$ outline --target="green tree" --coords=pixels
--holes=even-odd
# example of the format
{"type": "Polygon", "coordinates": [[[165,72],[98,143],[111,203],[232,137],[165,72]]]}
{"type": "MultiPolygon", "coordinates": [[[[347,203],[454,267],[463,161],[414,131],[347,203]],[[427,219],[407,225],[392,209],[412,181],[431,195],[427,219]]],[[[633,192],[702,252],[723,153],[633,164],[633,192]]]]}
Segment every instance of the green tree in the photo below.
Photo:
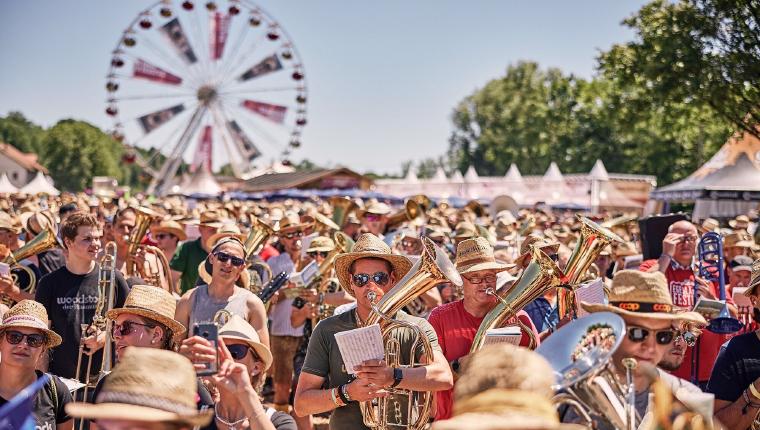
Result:
{"type": "Polygon", "coordinates": [[[20,112],[11,112],[5,117],[0,119],[0,141],[11,145],[23,152],[39,153],[40,143],[44,134],[43,128],[31,122],[20,112]]]}
{"type": "Polygon", "coordinates": [[[47,131],[43,139],[40,156],[43,163],[49,170],[58,187],[65,190],[78,191],[89,187],[93,176],[113,176],[123,184],[124,172],[121,168],[122,148],[120,144],[96,127],[86,122],[67,119],[59,122],[47,131]]]}

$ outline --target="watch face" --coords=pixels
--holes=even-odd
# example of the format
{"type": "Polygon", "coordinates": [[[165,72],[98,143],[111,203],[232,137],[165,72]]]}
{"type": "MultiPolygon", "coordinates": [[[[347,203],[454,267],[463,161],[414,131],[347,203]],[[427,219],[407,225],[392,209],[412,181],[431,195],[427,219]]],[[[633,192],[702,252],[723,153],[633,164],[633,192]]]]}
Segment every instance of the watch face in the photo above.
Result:
{"type": "Polygon", "coordinates": [[[399,381],[403,379],[403,374],[401,368],[394,368],[394,379],[397,381],[399,381]]]}

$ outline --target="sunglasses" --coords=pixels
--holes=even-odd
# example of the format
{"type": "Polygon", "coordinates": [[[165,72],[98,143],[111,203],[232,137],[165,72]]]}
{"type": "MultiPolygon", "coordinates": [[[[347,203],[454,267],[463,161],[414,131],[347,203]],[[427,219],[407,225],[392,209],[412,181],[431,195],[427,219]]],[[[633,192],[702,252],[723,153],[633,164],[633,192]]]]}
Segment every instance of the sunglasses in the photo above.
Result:
{"type": "Polygon", "coordinates": [[[282,238],[283,237],[287,239],[292,239],[296,237],[302,237],[304,236],[304,232],[300,230],[298,230],[296,231],[282,234],[282,238]]]}
{"type": "Polygon", "coordinates": [[[355,285],[359,287],[363,287],[368,284],[371,279],[376,285],[381,286],[385,286],[389,281],[389,274],[385,272],[377,272],[371,275],[365,273],[361,273],[353,275],[353,281],[355,285]]]}
{"type": "Polygon", "coordinates": [[[249,346],[241,344],[233,344],[231,345],[227,345],[227,349],[229,350],[231,357],[235,360],[242,360],[248,353],[250,351],[255,362],[256,361],[261,361],[260,359],[249,346]]]}
{"type": "Polygon", "coordinates": [[[145,324],[134,321],[126,321],[121,324],[114,323],[112,330],[112,335],[118,334],[123,337],[127,336],[133,333],[137,329],[133,326],[141,326],[150,328],[154,328],[157,326],[149,324],[145,324]]]}
{"type": "Polygon", "coordinates": [[[155,238],[159,240],[162,240],[166,238],[170,238],[174,236],[173,235],[166,233],[160,233],[155,235],[155,238]]]}
{"type": "Polygon", "coordinates": [[[232,266],[238,267],[242,266],[246,261],[242,258],[236,257],[220,251],[213,254],[221,263],[226,263],[229,261],[232,266]]]}
{"type": "MultiPolygon", "coordinates": [[[[652,330],[641,327],[628,327],[627,332],[628,339],[634,342],[639,343],[646,340],[652,330]]],[[[654,332],[657,344],[664,345],[670,344],[676,338],[676,331],[672,329],[663,330],[654,332]]]]}
{"type": "Polygon", "coordinates": [[[484,282],[484,281],[490,283],[495,283],[497,280],[497,276],[494,274],[489,274],[485,276],[476,276],[466,277],[466,278],[470,283],[475,284],[480,284],[484,282]]]}
{"type": "Polygon", "coordinates": [[[365,213],[364,217],[367,221],[371,222],[375,222],[380,220],[381,219],[381,215],[373,214],[368,214],[370,213],[366,214],[365,213]]]}
{"type": "Polygon", "coordinates": [[[321,256],[322,258],[326,258],[329,252],[325,251],[313,251],[307,253],[310,257],[315,258],[318,256],[321,256]]]}
{"type": "Polygon", "coordinates": [[[33,348],[37,348],[41,347],[47,343],[47,336],[43,334],[27,334],[21,333],[17,331],[5,331],[5,338],[10,344],[15,345],[20,344],[26,337],[26,343],[29,347],[33,348]]]}

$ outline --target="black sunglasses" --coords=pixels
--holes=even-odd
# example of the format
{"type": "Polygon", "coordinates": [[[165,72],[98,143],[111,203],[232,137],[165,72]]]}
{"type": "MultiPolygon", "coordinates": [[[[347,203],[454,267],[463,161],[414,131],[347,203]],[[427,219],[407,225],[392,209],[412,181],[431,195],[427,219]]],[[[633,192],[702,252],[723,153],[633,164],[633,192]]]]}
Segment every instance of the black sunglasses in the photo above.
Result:
{"type": "Polygon", "coordinates": [[[27,334],[21,333],[17,331],[5,331],[5,337],[8,342],[13,345],[20,344],[26,337],[26,342],[29,347],[35,348],[39,348],[47,343],[47,336],[42,334],[27,334]]]}
{"type": "Polygon", "coordinates": [[[229,261],[233,266],[238,267],[242,266],[246,261],[242,258],[236,257],[220,251],[217,251],[214,255],[220,262],[225,263],[229,261]]]}
{"type": "Polygon", "coordinates": [[[240,344],[234,344],[226,346],[229,351],[231,356],[234,360],[242,360],[247,354],[250,350],[256,360],[257,358],[251,349],[251,348],[246,345],[240,344]]]}
{"type": "Polygon", "coordinates": [[[485,281],[485,282],[492,283],[496,283],[497,279],[497,275],[495,274],[487,274],[489,275],[482,276],[474,275],[476,276],[465,277],[470,283],[475,284],[480,284],[485,281]]]}
{"type": "Polygon", "coordinates": [[[282,234],[282,237],[284,237],[288,239],[292,239],[295,237],[302,237],[304,236],[304,232],[300,230],[298,230],[296,231],[282,234]]]}
{"type": "MultiPolygon", "coordinates": [[[[649,335],[649,334],[654,331],[646,328],[632,326],[627,329],[628,339],[637,343],[645,341],[649,335]]],[[[663,330],[654,332],[656,342],[661,345],[668,345],[676,338],[676,331],[672,329],[663,330]]]]}
{"type": "Polygon", "coordinates": [[[155,237],[156,239],[161,240],[165,238],[169,238],[173,237],[173,235],[168,233],[158,233],[160,234],[156,234],[155,237]]]}
{"type": "Polygon", "coordinates": [[[313,251],[307,253],[310,257],[315,258],[319,255],[320,256],[323,258],[326,258],[329,252],[325,251],[313,251]]]}
{"type": "Polygon", "coordinates": [[[389,281],[389,274],[385,272],[377,272],[371,275],[364,273],[354,274],[353,277],[354,284],[359,287],[362,287],[368,284],[371,279],[376,285],[381,286],[385,286],[389,281]]]}
{"type": "Polygon", "coordinates": [[[157,326],[150,324],[145,324],[134,321],[125,321],[121,324],[114,323],[112,327],[112,335],[118,334],[123,337],[129,335],[135,331],[135,325],[151,328],[155,328],[157,326]]]}

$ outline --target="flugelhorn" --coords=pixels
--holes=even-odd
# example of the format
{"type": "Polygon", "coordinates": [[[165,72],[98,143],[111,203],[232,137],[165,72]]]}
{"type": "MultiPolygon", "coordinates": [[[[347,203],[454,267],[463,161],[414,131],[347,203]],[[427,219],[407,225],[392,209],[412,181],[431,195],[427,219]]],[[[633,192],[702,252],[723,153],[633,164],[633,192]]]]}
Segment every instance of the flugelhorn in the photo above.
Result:
{"type": "Polygon", "coordinates": [[[574,290],[585,275],[587,271],[597,258],[604,248],[614,242],[624,242],[618,235],[585,217],[578,215],[581,226],[580,237],[569,259],[564,271],[563,286],[568,287],[558,289],[557,301],[559,320],[574,314],[576,305],[574,290]]]}
{"type": "MultiPolygon", "coordinates": [[[[420,258],[402,279],[375,304],[373,291],[367,295],[372,303],[372,310],[365,324],[369,325],[379,323],[384,343],[386,363],[394,367],[417,367],[433,361],[433,349],[425,334],[417,325],[392,318],[396,313],[428,290],[443,282],[449,282],[460,287],[463,280],[445,253],[428,238],[423,238],[423,252],[420,258]],[[400,343],[392,334],[397,329],[407,329],[412,331],[416,338],[410,351],[405,351],[409,358],[408,363],[401,363],[402,352],[400,343]],[[422,346],[422,357],[416,358],[417,346],[422,346]]],[[[387,397],[360,403],[364,424],[371,428],[386,429],[392,427],[398,427],[410,430],[419,430],[428,425],[433,397],[432,392],[420,392],[397,388],[389,388],[387,397]],[[407,414],[389,414],[394,411],[403,411],[407,414]],[[389,418],[394,418],[395,422],[389,422],[389,418]]]]}
{"type": "Polygon", "coordinates": [[[339,197],[335,196],[328,200],[333,209],[332,220],[333,222],[342,228],[345,225],[348,215],[358,207],[349,197],[339,197]]]}
{"type": "Polygon", "coordinates": [[[58,246],[57,245],[56,234],[51,225],[47,225],[45,229],[34,238],[23,246],[5,258],[3,262],[11,266],[11,275],[14,283],[18,286],[21,291],[31,294],[35,292],[37,281],[35,273],[28,267],[19,262],[29,257],[58,246]]]}
{"type": "Polygon", "coordinates": [[[562,273],[551,258],[538,248],[532,246],[530,262],[516,282],[501,293],[490,289],[486,292],[497,297],[498,301],[493,309],[484,317],[471,345],[470,352],[476,352],[483,346],[488,330],[499,328],[525,306],[550,289],[561,285],[562,273]]]}

